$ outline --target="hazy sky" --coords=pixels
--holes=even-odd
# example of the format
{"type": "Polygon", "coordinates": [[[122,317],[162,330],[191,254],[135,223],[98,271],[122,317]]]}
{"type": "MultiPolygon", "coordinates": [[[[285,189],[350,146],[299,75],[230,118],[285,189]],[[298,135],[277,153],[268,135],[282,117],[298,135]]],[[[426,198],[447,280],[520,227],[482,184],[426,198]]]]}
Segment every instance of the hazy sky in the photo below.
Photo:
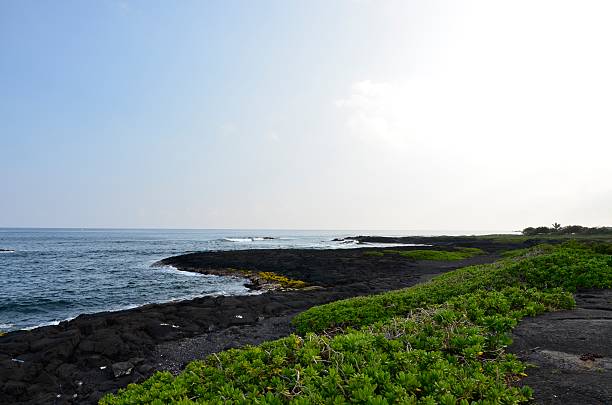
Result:
{"type": "Polygon", "coordinates": [[[608,1],[327,1],[41,1],[9,0],[0,2],[0,226],[363,229],[513,229],[556,222],[612,226],[612,3],[608,1]]]}

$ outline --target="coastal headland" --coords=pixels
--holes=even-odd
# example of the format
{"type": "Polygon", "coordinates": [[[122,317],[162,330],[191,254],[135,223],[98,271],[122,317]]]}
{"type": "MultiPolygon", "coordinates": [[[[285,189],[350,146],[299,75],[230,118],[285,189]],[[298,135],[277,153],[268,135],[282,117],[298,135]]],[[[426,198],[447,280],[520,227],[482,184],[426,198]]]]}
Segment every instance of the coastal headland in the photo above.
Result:
{"type": "MultiPolygon", "coordinates": [[[[145,306],[130,310],[79,316],[75,319],[58,325],[10,333],[0,338],[0,403],[95,403],[105,394],[126,386],[130,383],[142,381],[158,370],[167,370],[176,375],[189,362],[226,349],[256,344],[286,336],[295,331],[291,319],[311,307],[346,298],[375,294],[411,286],[428,280],[437,275],[463,267],[494,262],[506,251],[531,247],[543,241],[535,238],[423,237],[389,238],[356,237],[365,246],[360,248],[327,250],[303,249],[245,250],[191,253],[162,260],[161,264],[173,266],[180,270],[210,274],[232,275],[245,278],[256,295],[203,297],[192,300],[145,306]],[[420,245],[383,248],[368,248],[367,242],[402,243],[420,245]]],[[[598,334],[600,340],[612,337],[612,332],[605,322],[588,321],[591,312],[586,312],[585,334],[598,334]]],[[[539,350],[520,340],[515,352],[537,354],[539,350]]],[[[599,299],[598,309],[609,312],[612,305],[607,295],[599,299]]],[[[607,353],[590,353],[594,361],[605,361],[607,353]]],[[[588,355],[589,336],[585,336],[582,349],[588,355]]],[[[588,304],[578,300],[579,309],[588,304]]],[[[599,399],[607,397],[605,391],[599,399]]]]}
{"type": "Polygon", "coordinates": [[[409,238],[402,243],[423,244],[434,246],[393,247],[394,250],[422,250],[442,246],[446,249],[457,247],[477,247],[483,249],[484,254],[457,261],[415,261],[396,255],[373,256],[366,252],[385,250],[368,248],[321,250],[308,249],[246,250],[193,253],[166,259],[162,262],[182,270],[208,273],[236,271],[236,276],[241,276],[240,271],[270,272],[307,283],[311,288],[270,290],[257,295],[204,297],[193,300],[146,306],[124,311],[83,315],[59,325],[9,333],[0,338],[0,382],[2,402],[17,403],[95,403],[104,394],[149,377],[156,370],[179,371],[187,362],[223,349],[258,343],[290,334],[293,329],[289,322],[293,316],[313,306],[349,297],[379,293],[413,285],[444,272],[468,265],[494,261],[503,250],[528,246],[523,242],[503,244],[487,240],[478,240],[449,237],[432,242],[427,238],[409,238]]]}

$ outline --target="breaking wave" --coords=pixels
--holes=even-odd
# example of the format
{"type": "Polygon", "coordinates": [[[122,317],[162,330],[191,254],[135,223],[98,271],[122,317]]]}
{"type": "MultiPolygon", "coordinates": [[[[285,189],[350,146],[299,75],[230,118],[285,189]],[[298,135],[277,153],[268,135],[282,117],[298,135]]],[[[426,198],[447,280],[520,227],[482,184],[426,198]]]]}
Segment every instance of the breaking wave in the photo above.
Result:
{"type": "Polygon", "coordinates": [[[239,243],[245,243],[252,242],[270,240],[274,240],[278,238],[272,237],[226,237],[221,239],[221,241],[239,243]]]}

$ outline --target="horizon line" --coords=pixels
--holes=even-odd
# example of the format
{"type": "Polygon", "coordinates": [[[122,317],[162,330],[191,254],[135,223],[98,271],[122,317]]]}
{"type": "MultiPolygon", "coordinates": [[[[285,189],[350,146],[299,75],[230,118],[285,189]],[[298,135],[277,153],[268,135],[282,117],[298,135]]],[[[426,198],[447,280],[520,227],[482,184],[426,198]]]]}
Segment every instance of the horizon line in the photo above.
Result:
{"type": "Polygon", "coordinates": [[[32,226],[0,226],[0,229],[12,229],[65,230],[192,230],[215,231],[392,231],[396,232],[409,231],[492,231],[519,232],[522,230],[482,229],[436,229],[434,228],[424,229],[412,228],[414,229],[366,228],[277,228],[237,228],[233,227],[223,228],[197,228],[165,227],[97,227],[85,226],[81,227],[73,226],[62,227],[32,226]]]}

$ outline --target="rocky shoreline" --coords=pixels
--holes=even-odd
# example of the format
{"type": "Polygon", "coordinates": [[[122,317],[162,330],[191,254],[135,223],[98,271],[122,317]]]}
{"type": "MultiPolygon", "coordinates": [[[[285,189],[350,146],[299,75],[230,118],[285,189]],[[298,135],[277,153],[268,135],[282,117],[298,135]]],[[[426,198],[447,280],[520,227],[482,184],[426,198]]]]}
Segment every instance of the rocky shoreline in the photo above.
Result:
{"type": "MultiPolygon", "coordinates": [[[[161,262],[183,270],[212,274],[216,271],[231,272],[227,269],[241,269],[257,273],[269,272],[294,280],[300,280],[315,288],[291,289],[266,287],[264,293],[256,295],[206,297],[193,300],[146,306],[130,310],[81,316],[58,325],[10,333],[0,338],[0,403],[95,403],[104,394],[146,378],[157,370],[179,371],[185,363],[223,349],[258,343],[292,333],[290,321],[293,316],[312,306],[350,297],[377,293],[414,285],[438,274],[468,265],[494,261],[502,250],[529,246],[531,242],[501,243],[488,240],[450,238],[444,240],[423,238],[401,243],[424,243],[446,247],[479,247],[487,253],[468,259],[449,262],[407,260],[397,255],[367,256],[363,251],[382,250],[371,248],[327,250],[302,249],[250,250],[193,253],[165,259],[161,262]]],[[[424,247],[401,247],[403,251],[424,247]]]]}

